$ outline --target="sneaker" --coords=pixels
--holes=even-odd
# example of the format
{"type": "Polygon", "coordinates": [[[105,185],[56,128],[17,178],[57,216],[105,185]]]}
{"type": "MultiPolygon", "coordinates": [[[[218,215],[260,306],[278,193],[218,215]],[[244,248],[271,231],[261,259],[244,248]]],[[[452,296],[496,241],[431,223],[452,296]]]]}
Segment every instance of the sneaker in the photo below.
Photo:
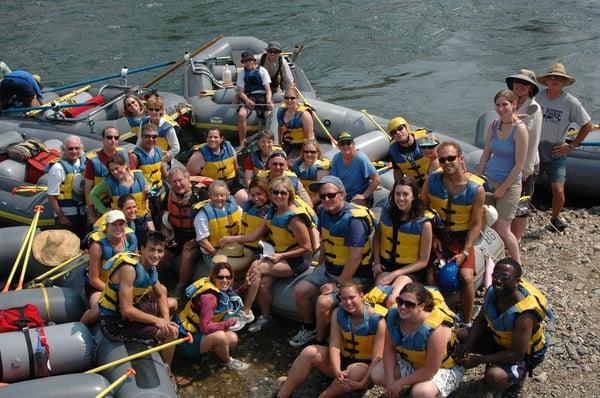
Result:
{"type": "Polygon", "coordinates": [[[235,332],[244,328],[246,324],[247,323],[243,322],[240,318],[237,318],[237,322],[227,330],[235,332]]]}
{"type": "Polygon", "coordinates": [[[246,311],[241,310],[237,315],[238,315],[240,319],[244,324],[248,324],[253,322],[255,319],[255,317],[252,310],[249,311],[249,313],[244,312],[246,311]]]}
{"type": "Polygon", "coordinates": [[[244,371],[248,369],[250,365],[246,363],[232,357],[231,356],[229,362],[224,364],[229,370],[234,370],[240,372],[244,371]]]}
{"type": "Polygon", "coordinates": [[[568,226],[568,224],[564,222],[561,218],[553,218],[555,219],[551,219],[549,228],[553,231],[559,232],[563,232],[568,226]]]}
{"type": "Polygon", "coordinates": [[[248,329],[249,332],[254,333],[259,332],[263,327],[266,324],[270,321],[270,316],[269,318],[265,318],[261,315],[260,315],[253,324],[250,325],[248,329]]]}
{"type": "Polygon", "coordinates": [[[300,347],[305,345],[310,342],[316,338],[317,333],[316,329],[314,330],[308,330],[303,327],[289,342],[290,345],[294,347],[300,347]]]}

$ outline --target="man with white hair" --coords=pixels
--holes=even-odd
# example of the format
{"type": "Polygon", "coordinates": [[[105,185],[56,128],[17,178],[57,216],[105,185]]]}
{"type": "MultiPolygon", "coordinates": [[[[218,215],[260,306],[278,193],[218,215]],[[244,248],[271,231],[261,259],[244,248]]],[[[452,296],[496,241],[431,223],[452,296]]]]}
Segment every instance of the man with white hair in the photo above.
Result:
{"type": "Polygon", "coordinates": [[[48,189],[47,193],[49,202],[54,211],[56,219],[56,225],[70,230],[76,234],[80,239],[84,237],[87,231],[86,224],[85,202],[82,185],[83,181],[82,174],[85,168],[85,155],[83,152],[83,145],[79,136],[71,135],[66,138],[63,143],[63,154],[61,158],[54,161],[48,165],[46,171],[48,175],[48,189]]]}

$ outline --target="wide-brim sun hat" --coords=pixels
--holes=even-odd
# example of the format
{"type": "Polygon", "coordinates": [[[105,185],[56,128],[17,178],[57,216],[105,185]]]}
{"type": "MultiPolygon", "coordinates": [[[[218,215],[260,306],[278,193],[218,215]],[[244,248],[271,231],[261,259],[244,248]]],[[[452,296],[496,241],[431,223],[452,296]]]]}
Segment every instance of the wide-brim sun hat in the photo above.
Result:
{"type": "MultiPolygon", "coordinates": [[[[217,250],[217,255],[224,255],[227,259],[227,263],[229,263],[236,273],[245,271],[250,265],[255,258],[254,253],[248,248],[240,244],[236,243],[230,243],[217,250]]],[[[213,256],[213,258],[213,264],[215,261],[213,256]]]]}
{"type": "Polygon", "coordinates": [[[518,73],[509,76],[505,78],[506,84],[509,89],[513,90],[513,86],[514,80],[519,80],[524,81],[532,85],[533,89],[530,95],[532,98],[539,92],[539,88],[536,81],[536,77],[535,72],[528,69],[521,69],[518,73]]]}
{"type": "Polygon", "coordinates": [[[549,67],[545,73],[537,78],[537,80],[541,85],[547,86],[548,79],[552,76],[557,76],[565,78],[565,86],[569,86],[575,83],[576,79],[573,77],[567,74],[565,66],[561,63],[552,63],[549,67]]]}
{"type": "Polygon", "coordinates": [[[45,230],[35,237],[32,246],[32,252],[35,259],[40,263],[47,266],[52,267],[56,266],[71,258],[75,257],[80,252],[80,240],[76,234],[68,230],[62,229],[45,230]]]}
{"type": "Polygon", "coordinates": [[[439,145],[439,141],[435,136],[431,134],[427,134],[422,138],[418,140],[418,143],[419,147],[424,148],[434,148],[439,145]]]}

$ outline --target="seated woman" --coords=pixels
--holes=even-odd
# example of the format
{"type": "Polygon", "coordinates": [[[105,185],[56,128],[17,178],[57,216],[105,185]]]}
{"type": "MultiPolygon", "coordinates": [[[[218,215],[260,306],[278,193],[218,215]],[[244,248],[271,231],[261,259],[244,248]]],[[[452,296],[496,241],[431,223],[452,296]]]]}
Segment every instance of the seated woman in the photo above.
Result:
{"type": "Polygon", "coordinates": [[[90,308],[82,315],[81,322],[89,326],[99,320],[100,314],[97,304],[101,294],[108,280],[108,272],[103,271],[102,265],[114,255],[121,252],[137,252],[138,246],[138,242],[132,230],[126,227],[126,218],[121,210],[110,210],[103,217],[105,224],[104,229],[94,232],[89,235],[90,246],[88,268],[84,275],[84,287],[90,308]]]}
{"type": "Polygon", "coordinates": [[[279,127],[279,141],[289,157],[294,159],[299,156],[301,145],[305,140],[314,140],[315,136],[313,126],[312,109],[305,105],[299,103],[295,86],[289,86],[284,93],[284,105],[277,111],[277,119],[279,127]]]}
{"type": "MultiPolygon", "coordinates": [[[[146,101],[146,112],[150,122],[158,127],[158,137],[155,145],[161,149],[163,156],[163,162],[170,164],[171,160],[180,152],[180,144],[175,129],[179,125],[168,116],[164,114],[164,101],[159,95],[150,95],[146,101]]],[[[137,145],[140,145],[142,139],[141,135],[138,135],[137,145]]]]}
{"type": "Polygon", "coordinates": [[[247,155],[244,161],[244,186],[248,187],[252,178],[256,176],[258,172],[266,169],[267,161],[274,149],[281,150],[281,148],[273,145],[274,141],[274,136],[269,130],[262,130],[257,133],[256,139],[258,144],[258,149],[247,155]]]}
{"type": "Polygon", "coordinates": [[[201,360],[201,355],[213,351],[228,369],[239,371],[245,371],[250,365],[230,356],[230,350],[238,344],[238,336],[232,329],[238,321],[237,317],[231,315],[236,312],[241,304],[241,299],[237,294],[241,289],[233,290],[231,286],[234,279],[234,270],[226,261],[226,256],[221,259],[216,256],[214,266],[211,270],[209,276],[199,279],[186,289],[189,300],[182,311],[177,314],[175,321],[179,326],[181,338],[189,332],[193,334],[193,342],[189,343],[185,342],[177,346],[177,352],[192,360],[201,360]]]}
{"type": "Polygon", "coordinates": [[[251,309],[255,299],[258,298],[261,315],[248,329],[252,332],[258,332],[269,321],[271,312],[271,284],[278,278],[285,278],[299,275],[308,269],[312,261],[311,226],[312,220],[305,207],[297,206],[294,202],[295,191],[289,180],[285,177],[278,177],[269,184],[269,195],[272,204],[262,224],[248,235],[228,236],[221,239],[219,243],[222,246],[228,243],[246,243],[255,241],[268,233],[268,239],[274,248],[274,253],[266,254],[252,263],[246,275],[246,281],[250,285],[244,301],[244,308],[240,316],[243,322],[248,323],[255,319],[251,309]]]}
{"type": "Polygon", "coordinates": [[[419,283],[413,282],[403,288],[396,300],[397,307],[389,310],[386,318],[387,330],[384,349],[383,360],[373,369],[372,378],[375,383],[385,387],[388,397],[394,398],[410,387],[412,397],[446,397],[457,388],[465,370],[455,362],[451,355],[456,347],[457,339],[451,327],[456,320],[453,313],[445,304],[441,295],[437,290],[435,299],[430,290],[419,283]]]}
{"type": "Polygon", "coordinates": [[[94,207],[98,213],[103,214],[108,210],[100,198],[108,195],[111,199],[111,205],[113,209],[117,209],[120,196],[130,195],[135,198],[137,206],[137,214],[134,221],[136,234],[140,242],[149,230],[154,232],[155,228],[148,210],[147,194],[150,189],[141,170],[130,170],[129,166],[121,155],[117,154],[110,157],[108,161],[108,167],[110,174],[99,184],[94,187],[90,193],[94,207]]]}
{"type": "Polygon", "coordinates": [[[316,140],[307,140],[303,142],[301,149],[301,156],[293,162],[292,170],[300,179],[303,186],[310,196],[314,206],[320,201],[318,192],[314,192],[309,189],[310,184],[318,182],[325,176],[329,174],[330,163],[329,160],[323,158],[321,148],[316,140]]]}
{"type": "Polygon", "coordinates": [[[373,271],[377,274],[375,289],[382,290],[389,294],[385,300],[384,305],[389,308],[394,304],[399,293],[404,286],[411,282],[418,281],[425,281],[426,277],[425,272],[428,262],[432,246],[432,227],[431,223],[434,214],[426,210],[420,198],[420,187],[414,178],[402,175],[397,179],[386,204],[383,208],[373,241],[374,251],[373,271]]]}
{"type": "MultiPolygon", "coordinates": [[[[126,220],[126,233],[133,239],[135,239],[137,246],[137,238],[135,234],[135,220],[137,216],[137,204],[134,197],[130,195],[126,195],[119,198],[117,205],[118,205],[118,209],[122,211],[126,220]]],[[[81,242],[81,250],[89,250],[92,243],[101,239],[105,236],[104,231],[106,227],[106,219],[110,211],[106,211],[92,226],[92,231],[87,234],[81,242]]]]}
{"type": "MultiPolygon", "coordinates": [[[[242,214],[240,232],[241,235],[248,235],[258,229],[263,222],[270,208],[269,185],[265,178],[253,178],[249,185],[250,198],[242,207],[242,214]]],[[[262,238],[262,236],[251,242],[246,242],[245,246],[252,250],[258,259],[260,252],[258,241],[262,238]]]]}
{"type": "Polygon", "coordinates": [[[321,345],[308,345],[295,360],[289,372],[286,380],[276,396],[280,398],[290,397],[295,389],[308,378],[311,370],[314,366],[321,372],[334,379],[327,389],[320,394],[320,398],[344,396],[352,391],[365,389],[370,382],[371,369],[382,359],[386,327],[384,318],[365,302],[360,283],[349,281],[342,284],[340,288],[340,295],[341,307],[334,310],[332,317],[335,321],[331,322],[329,347],[321,345]]]}
{"type": "Polygon", "coordinates": [[[143,103],[141,99],[134,95],[131,94],[126,96],[123,100],[124,114],[131,128],[131,132],[137,136],[140,136],[141,128],[149,121],[149,117],[144,113],[145,108],[143,103]]]}

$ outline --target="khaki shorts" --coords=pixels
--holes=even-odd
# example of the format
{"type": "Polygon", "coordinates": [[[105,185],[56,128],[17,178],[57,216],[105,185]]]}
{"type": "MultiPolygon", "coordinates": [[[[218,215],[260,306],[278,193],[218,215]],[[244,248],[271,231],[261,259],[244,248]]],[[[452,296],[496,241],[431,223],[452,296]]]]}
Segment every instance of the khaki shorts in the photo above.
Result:
{"type": "MultiPolygon", "coordinates": [[[[517,212],[517,208],[519,201],[521,193],[521,179],[519,179],[507,189],[503,197],[495,200],[495,204],[494,205],[498,213],[498,219],[511,220],[515,218],[517,212]]],[[[492,187],[494,190],[502,184],[493,182],[492,187]]]]}

